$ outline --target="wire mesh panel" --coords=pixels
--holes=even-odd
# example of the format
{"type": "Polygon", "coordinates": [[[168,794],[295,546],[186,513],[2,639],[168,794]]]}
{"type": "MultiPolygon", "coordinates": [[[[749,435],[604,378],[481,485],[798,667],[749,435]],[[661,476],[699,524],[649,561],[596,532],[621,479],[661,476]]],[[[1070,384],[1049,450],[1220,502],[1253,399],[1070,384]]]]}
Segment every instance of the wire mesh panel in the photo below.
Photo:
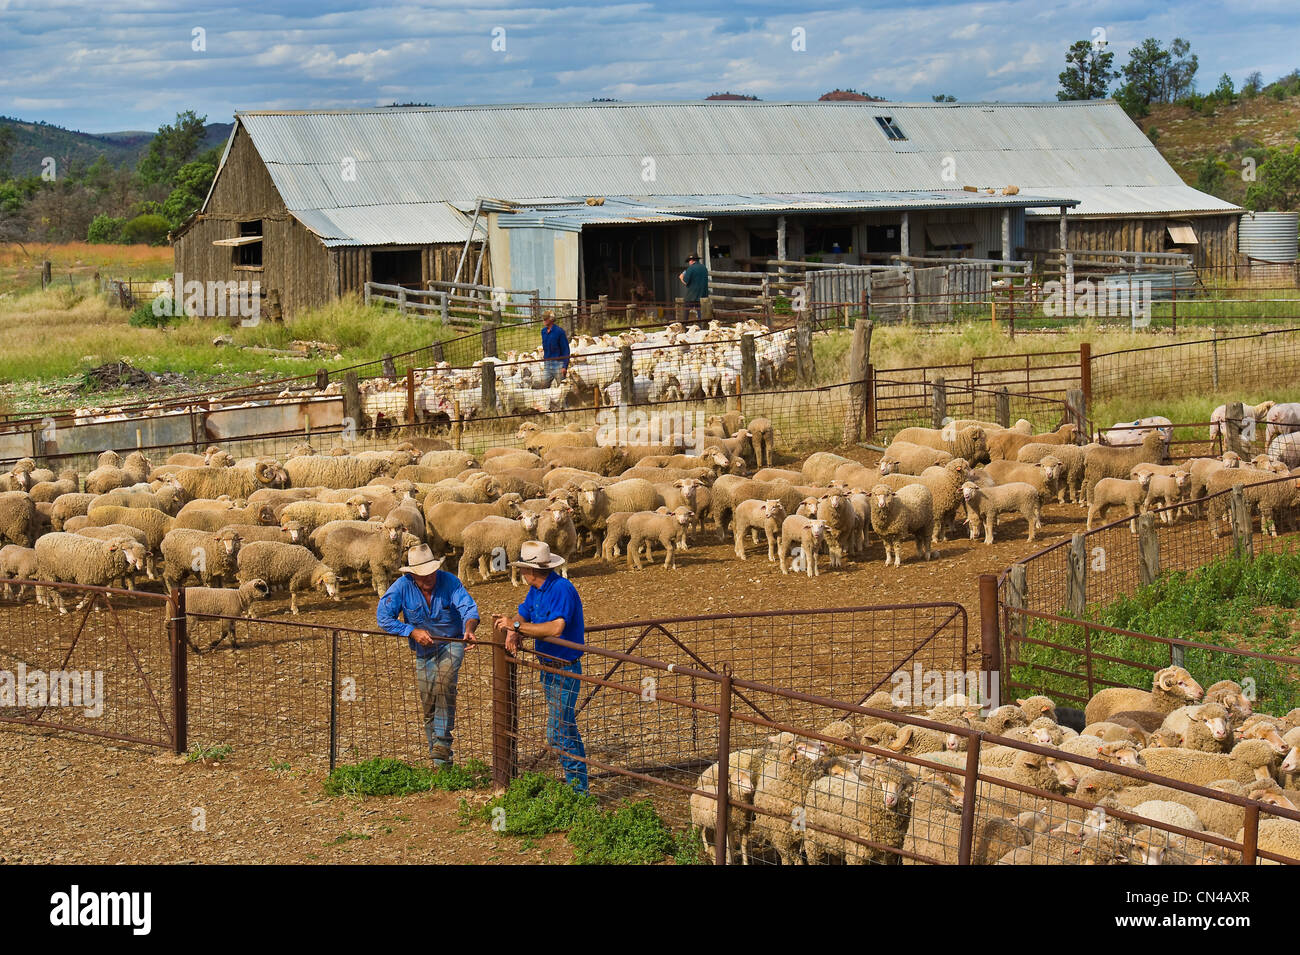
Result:
{"type": "Polygon", "coordinates": [[[41,591],[52,605],[38,605],[31,584],[10,580],[0,591],[0,721],[35,725],[158,746],[172,746],[174,730],[172,656],[168,625],[173,614],[168,598],[141,593],[63,584],[41,584],[41,591]],[[69,610],[65,614],[56,609],[60,602],[69,610]]]}

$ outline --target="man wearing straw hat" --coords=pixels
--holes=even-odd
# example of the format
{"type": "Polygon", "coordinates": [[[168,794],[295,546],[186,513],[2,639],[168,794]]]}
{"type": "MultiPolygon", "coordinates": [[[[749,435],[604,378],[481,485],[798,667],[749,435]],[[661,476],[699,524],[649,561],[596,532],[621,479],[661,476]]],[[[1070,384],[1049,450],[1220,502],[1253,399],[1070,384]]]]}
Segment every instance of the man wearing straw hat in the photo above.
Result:
{"type": "Polygon", "coordinates": [[[439,569],[444,560],[435,558],[428,545],[422,544],[408,550],[407,565],[400,568],[402,574],[387,590],[378,603],[377,620],[382,629],[391,634],[407,637],[416,658],[417,686],[422,707],[425,732],[431,758],[436,767],[452,763],[452,735],[455,719],[458,674],[466,648],[474,643],[474,634],[480,619],[476,604],[457,576],[439,569]]]}
{"type": "Polygon", "coordinates": [[[521,546],[520,561],[513,562],[530,588],[515,615],[495,615],[493,621],[495,636],[504,640],[507,651],[515,654],[523,638],[535,639],[534,649],[547,669],[540,674],[548,711],[547,744],[557,750],[567,783],[580,793],[587,792],[588,784],[585,751],[576,721],[576,704],[581,683],[577,678],[581,673],[581,649],[551,643],[548,639],[559,638],[574,644],[584,644],[584,621],[581,600],[574,585],[555,570],[566,562],[562,556],[552,554],[547,544],[540,541],[528,541],[521,546]]]}

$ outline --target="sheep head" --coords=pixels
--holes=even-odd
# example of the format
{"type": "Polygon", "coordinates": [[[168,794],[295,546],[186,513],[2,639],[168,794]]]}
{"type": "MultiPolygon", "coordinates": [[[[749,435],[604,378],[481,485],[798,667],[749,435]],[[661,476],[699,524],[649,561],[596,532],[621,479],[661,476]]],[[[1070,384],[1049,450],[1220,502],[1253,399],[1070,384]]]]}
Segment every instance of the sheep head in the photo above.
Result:
{"type": "Polygon", "coordinates": [[[1185,668],[1175,666],[1162,669],[1156,673],[1153,682],[1153,691],[1162,692],[1184,698],[1190,702],[1198,702],[1204,695],[1204,690],[1185,668]]]}
{"type": "MultiPolygon", "coordinates": [[[[894,492],[888,485],[880,484],[873,487],[871,491],[872,497],[877,508],[881,510],[888,509],[894,497],[894,492]]],[[[965,484],[963,487],[963,493],[965,493],[965,484]]]]}
{"type": "Polygon", "coordinates": [[[270,594],[270,588],[267,582],[260,578],[254,578],[243,583],[239,588],[240,591],[251,599],[260,598],[264,598],[270,594]]]}
{"type": "Polygon", "coordinates": [[[327,565],[318,562],[311,576],[311,584],[314,588],[323,592],[336,602],[341,600],[338,589],[337,575],[327,565]]]}
{"type": "Polygon", "coordinates": [[[240,543],[240,537],[236,530],[232,528],[227,528],[218,532],[215,536],[215,542],[218,549],[224,550],[228,556],[235,556],[240,543]]]}
{"type": "Polygon", "coordinates": [[[371,501],[363,495],[352,495],[346,502],[346,506],[357,515],[359,520],[367,520],[369,517],[371,501]]]}
{"type": "Polygon", "coordinates": [[[298,544],[302,544],[306,538],[306,527],[299,521],[290,520],[281,525],[283,530],[288,536],[291,543],[298,544]]]}

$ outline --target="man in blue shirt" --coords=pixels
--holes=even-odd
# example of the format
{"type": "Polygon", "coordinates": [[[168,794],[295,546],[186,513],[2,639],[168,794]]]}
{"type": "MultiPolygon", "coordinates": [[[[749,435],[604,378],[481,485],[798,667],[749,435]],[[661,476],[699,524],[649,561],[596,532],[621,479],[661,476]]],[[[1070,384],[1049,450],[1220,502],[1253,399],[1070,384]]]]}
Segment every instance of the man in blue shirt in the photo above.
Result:
{"type": "Polygon", "coordinates": [[[580,793],[587,793],[588,785],[585,751],[576,721],[576,703],[581,684],[581,649],[551,643],[548,638],[558,638],[577,644],[584,644],[584,621],[581,600],[573,584],[554,570],[565,563],[564,558],[551,553],[547,543],[531,540],[522,545],[519,561],[513,563],[530,588],[516,615],[496,615],[493,619],[495,636],[504,639],[507,651],[513,653],[518,650],[521,638],[532,638],[543,665],[560,672],[541,671],[541,680],[548,710],[547,745],[557,750],[567,783],[580,793]]]}
{"type": "Polygon", "coordinates": [[[679,276],[679,280],[685,287],[684,301],[688,312],[700,306],[700,301],[709,297],[708,278],[707,268],[700,262],[698,256],[692,252],[687,259],[687,266],[679,276]]]}
{"type": "Polygon", "coordinates": [[[565,377],[569,363],[570,351],[567,335],[562,327],[555,324],[554,313],[548,310],[543,315],[542,339],[545,381],[543,385],[548,386],[554,381],[565,377]]]}
{"type": "Polygon", "coordinates": [[[417,686],[422,706],[426,738],[435,767],[452,763],[452,734],[455,719],[458,673],[466,648],[474,643],[474,634],[480,618],[476,604],[457,576],[439,569],[443,561],[435,558],[426,544],[408,550],[408,565],[400,568],[402,575],[388,589],[379,601],[376,617],[381,628],[391,634],[406,637],[416,656],[417,686]]]}

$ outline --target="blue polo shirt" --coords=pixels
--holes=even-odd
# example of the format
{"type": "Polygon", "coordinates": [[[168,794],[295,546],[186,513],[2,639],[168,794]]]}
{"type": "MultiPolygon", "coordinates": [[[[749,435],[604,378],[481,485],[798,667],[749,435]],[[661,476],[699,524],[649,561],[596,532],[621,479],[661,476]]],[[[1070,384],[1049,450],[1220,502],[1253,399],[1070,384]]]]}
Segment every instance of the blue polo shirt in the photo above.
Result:
{"type": "Polygon", "coordinates": [[[377,620],[382,629],[391,634],[407,637],[410,646],[421,659],[432,656],[437,648],[422,646],[409,637],[414,629],[424,629],[436,637],[462,637],[465,621],[481,619],[476,604],[457,576],[440,570],[436,572],[434,592],[428,601],[410,574],[404,574],[389,587],[378,603],[377,620]]]}
{"type": "MultiPolygon", "coordinates": [[[[581,600],[575,587],[569,580],[552,570],[540,589],[529,586],[527,595],[517,609],[521,618],[526,623],[545,623],[562,617],[566,623],[560,638],[579,644],[584,643],[584,621],[581,600]]],[[[575,660],[582,655],[582,650],[562,646],[539,639],[535,641],[535,652],[566,661],[575,660]]]]}
{"type": "Polygon", "coordinates": [[[544,360],[563,360],[563,366],[567,369],[570,350],[567,335],[562,327],[558,323],[552,325],[548,330],[544,324],[541,330],[544,360]]]}

